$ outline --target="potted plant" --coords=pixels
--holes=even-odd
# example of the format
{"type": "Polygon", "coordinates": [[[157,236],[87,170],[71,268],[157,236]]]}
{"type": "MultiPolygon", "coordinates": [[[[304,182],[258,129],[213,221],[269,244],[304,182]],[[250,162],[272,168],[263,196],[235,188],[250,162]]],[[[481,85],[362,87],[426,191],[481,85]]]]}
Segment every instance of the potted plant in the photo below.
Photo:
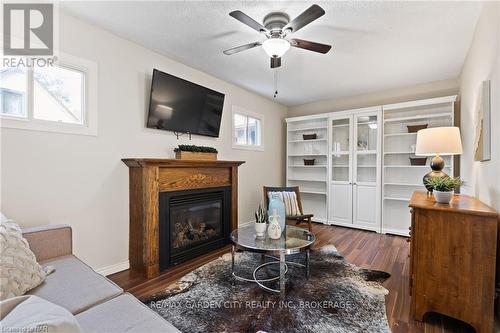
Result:
{"type": "Polygon", "coordinates": [[[201,146],[191,145],[180,145],[173,150],[176,154],[176,159],[187,160],[217,160],[217,155],[218,151],[212,147],[201,146]]]}
{"type": "Polygon", "coordinates": [[[447,176],[443,177],[431,177],[426,181],[426,185],[432,186],[433,190],[433,194],[436,202],[449,204],[452,198],[454,193],[454,189],[459,187],[464,183],[459,177],[455,178],[447,176]]]}
{"type": "Polygon", "coordinates": [[[259,204],[259,206],[256,212],[255,213],[255,227],[256,235],[258,238],[262,238],[265,236],[267,225],[267,220],[266,211],[263,209],[261,204],[259,204]]]}

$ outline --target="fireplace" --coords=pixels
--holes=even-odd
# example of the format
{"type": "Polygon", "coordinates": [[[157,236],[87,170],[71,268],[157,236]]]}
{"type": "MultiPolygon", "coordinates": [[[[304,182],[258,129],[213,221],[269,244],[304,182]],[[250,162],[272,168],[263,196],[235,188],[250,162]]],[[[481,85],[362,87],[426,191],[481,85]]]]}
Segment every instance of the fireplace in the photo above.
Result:
{"type": "Polygon", "coordinates": [[[165,192],[159,192],[159,267],[161,271],[226,245],[229,241],[231,202],[231,187],[226,187],[165,192]]]}
{"type": "MultiPolygon", "coordinates": [[[[191,247],[191,254],[201,253],[208,254],[209,250],[202,252],[199,248],[208,249],[212,246],[216,247],[228,242],[228,238],[218,239],[211,237],[203,236],[203,242],[194,242],[185,247],[177,247],[175,251],[171,251],[170,246],[166,247],[165,243],[170,241],[170,224],[171,216],[166,214],[169,208],[170,200],[175,197],[190,199],[190,195],[195,196],[212,192],[225,191],[221,202],[224,232],[225,237],[229,237],[230,232],[238,227],[238,167],[245,162],[239,161],[226,161],[218,160],[214,161],[141,158],[128,158],[122,160],[129,168],[129,259],[131,270],[141,273],[145,278],[150,279],[157,277],[160,273],[160,247],[163,259],[162,270],[166,267],[172,266],[189,257],[187,250],[191,247]],[[162,230],[160,233],[160,217],[162,221],[162,230]],[[160,206],[160,197],[163,198],[160,206]]],[[[182,272],[186,274],[191,266],[188,264],[176,266],[176,273],[182,272]]]]}

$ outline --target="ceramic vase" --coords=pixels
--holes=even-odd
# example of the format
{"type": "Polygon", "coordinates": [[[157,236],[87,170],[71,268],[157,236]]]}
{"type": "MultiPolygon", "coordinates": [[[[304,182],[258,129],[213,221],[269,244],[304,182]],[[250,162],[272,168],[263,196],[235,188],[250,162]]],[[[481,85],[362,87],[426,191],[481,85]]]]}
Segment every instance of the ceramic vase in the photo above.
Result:
{"type": "Polygon", "coordinates": [[[278,194],[271,193],[269,200],[268,216],[271,217],[271,212],[272,214],[275,209],[279,218],[279,224],[282,232],[283,231],[284,231],[286,226],[286,222],[285,220],[286,216],[285,211],[285,206],[283,201],[278,194]]]}
{"type": "Polygon", "coordinates": [[[279,239],[281,236],[282,230],[280,226],[279,220],[279,216],[276,209],[273,209],[273,212],[271,216],[270,214],[269,221],[269,225],[267,230],[268,236],[271,239],[279,239]]]}
{"type": "Polygon", "coordinates": [[[434,197],[436,202],[448,204],[450,203],[453,197],[454,191],[445,192],[434,190],[433,193],[434,197]]]}
{"type": "Polygon", "coordinates": [[[256,236],[259,238],[263,238],[265,235],[267,227],[267,223],[263,222],[265,223],[255,223],[255,228],[256,236]]]}

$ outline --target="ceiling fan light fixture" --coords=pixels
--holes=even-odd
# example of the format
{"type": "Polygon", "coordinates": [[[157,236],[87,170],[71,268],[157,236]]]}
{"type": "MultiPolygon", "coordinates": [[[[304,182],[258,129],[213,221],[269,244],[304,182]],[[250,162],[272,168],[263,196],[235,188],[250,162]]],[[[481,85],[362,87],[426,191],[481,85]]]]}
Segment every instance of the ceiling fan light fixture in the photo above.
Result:
{"type": "Polygon", "coordinates": [[[281,57],[287,52],[290,47],[290,42],[282,38],[272,38],[265,40],[262,45],[262,46],[264,50],[269,56],[270,57],[281,57]]]}

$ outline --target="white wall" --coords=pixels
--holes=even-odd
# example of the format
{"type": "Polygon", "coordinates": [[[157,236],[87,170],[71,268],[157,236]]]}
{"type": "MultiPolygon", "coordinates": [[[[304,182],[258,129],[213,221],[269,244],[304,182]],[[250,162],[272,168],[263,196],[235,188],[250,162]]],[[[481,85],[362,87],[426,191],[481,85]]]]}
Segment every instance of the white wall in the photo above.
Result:
{"type": "Polygon", "coordinates": [[[60,35],[60,48],[63,52],[96,62],[98,66],[98,137],[60,134],[11,129],[1,129],[1,211],[24,226],[64,223],[73,226],[74,250],[77,255],[96,269],[125,262],[128,258],[128,168],[119,160],[125,157],[157,157],[172,158],[175,145],[187,143],[214,146],[220,151],[219,159],[247,161],[240,167],[239,208],[240,223],[252,220],[255,207],[261,200],[261,189],[264,184],[281,185],[284,179],[284,153],[283,130],[286,108],[262,97],[160,55],[65,14],[61,12],[60,35]],[[195,136],[191,142],[184,138],[178,141],[172,133],[146,129],[144,124],[149,95],[151,73],[153,67],[208,87],[226,94],[220,139],[195,136]],[[265,152],[260,152],[231,149],[231,109],[233,104],[265,115],[265,152]]]}
{"type": "Polygon", "coordinates": [[[461,156],[461,175],[467,183],[464,192],[477,197],[487,204],[500,210],[500,2],[495,2],[485,3],[477,25],[473,41],[465,61],[461,76],[460,88],[461,102],[461,127],[464,152],[461,156]],[[475,135],[476,113],[476,104],[482,81],[491,79],[491,88],[492,98],[491,113],[492,153],[491,160],[486,162],[475,162],[473,148],[475,135]]]}
{"type": "Polygon", "coordinates": [[[449,80],[439,81],[399,88],[367,94],[346,97],[342,98],[326,100],[290,107],[288,113],[288,117],[314,114],[327,112],[338,111],[374,106],[395,103],[404,102],[414,100],[453,95],[458,94],[459,84],[458,80],[449,80]]]}

